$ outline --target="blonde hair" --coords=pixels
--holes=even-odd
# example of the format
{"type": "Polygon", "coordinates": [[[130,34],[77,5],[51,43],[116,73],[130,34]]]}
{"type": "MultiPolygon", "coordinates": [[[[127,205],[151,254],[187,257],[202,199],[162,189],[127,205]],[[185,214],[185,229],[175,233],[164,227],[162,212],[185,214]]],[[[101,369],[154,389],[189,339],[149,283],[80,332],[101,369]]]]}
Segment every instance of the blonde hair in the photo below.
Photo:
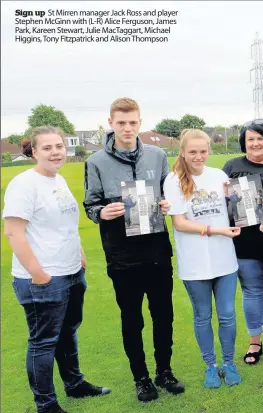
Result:
{"type": "Polygon", "coordinates": [[[62,138],[63,144],[64,142],[65,134],[63,130],[61,128],[52,126],[53,125],[46,125],[38,127],[37,127],[32,130],[31,137],[30,139],[26,139],[21,142],[22,150],[23,154],[27,156],[32,158],[33,157],[32,148],[36,148],[37,144],[37,138],[39,135],[48,134],[54,134],[58,135],[62,138]]]}
{"type": "Polygon", "coordinates": [[[185,129],[181,132],[180,139],[180,144],[178,156],[173,167],[173,172],[178,176],[183,194],[184,194],[185,199],[189,199],[193,193],[195,189],[195,185],[191,173],[183,155],[187,142],[194,139],[204,139],[207,143],[210,150],[210,145],[211,141],[210,137],[203,131],[198,129],[185,129]]]}
{"type": "Polygon", "coordinates": [[[119,98],[117,99],[111,104],[110,109],[110,117],[112,118],[115,112],[119,111],[125,113],[135,111],[141,112],[139,106],[135,100],[125,97],[123,98],[119,98]]]}

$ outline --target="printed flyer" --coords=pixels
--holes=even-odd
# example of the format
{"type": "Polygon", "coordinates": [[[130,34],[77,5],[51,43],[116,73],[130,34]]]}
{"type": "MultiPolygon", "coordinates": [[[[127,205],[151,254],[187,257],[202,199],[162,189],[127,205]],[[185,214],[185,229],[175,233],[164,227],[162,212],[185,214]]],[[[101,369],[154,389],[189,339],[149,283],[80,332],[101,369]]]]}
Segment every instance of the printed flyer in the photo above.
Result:
{"type": "Polygon", "coordinates": [[[134,181],[122,182],[122,198],[125,208],[125,227],[127,236],[141,235],[165,231],[164,220],[159,204],[161,197],[151,181],[137,180],[139,181],[134,181]]]}
{"type": "Polygon", "coordinates": [[[263,222],[263,191],[261,177],[258,173],[254,175],[250,175],[230,180],[230,184],[228,190],[228,208],[230,217],[234,219],[236,226],[241,227],[252,226],[263,222]]]}

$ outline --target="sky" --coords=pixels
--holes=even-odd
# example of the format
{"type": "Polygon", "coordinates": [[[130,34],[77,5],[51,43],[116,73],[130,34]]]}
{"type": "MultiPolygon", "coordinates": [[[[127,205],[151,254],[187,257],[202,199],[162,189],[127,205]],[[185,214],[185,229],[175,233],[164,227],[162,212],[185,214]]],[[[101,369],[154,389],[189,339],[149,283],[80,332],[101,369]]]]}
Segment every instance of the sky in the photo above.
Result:
{"type": "Polygon", "coordinates": [[[32,108],[41,103],[53,106],[63,111],[76,130],[97,130],[100,124],[107,129],[110,105],[116,98],[126,96],[134,99],[140,104],[142,120],[142,131],[153,129],[158,122],[165,118],[179,119],[187,113],[202,117],[209,126],[241,123],[254,118],[253,85],[250,81],[250,70],[253,66],[253,60],[251,56],[251,46],[254,41],[256,32],[263,38],[262,18],[263,14],[263,1],[161,1],[122,1],[118,2],[98,1],[40,1],[36,2],[18,1],[2,1],[2,109],[1,138],[5,137],[12,133],[22,133],[28,127],[27,120],[32,108]],[[161,9],[178,11],[176,25],[172,26],[172,32],[167,43],[103,43],[23,44],[14,42],[15,10],[47,10],[51,8],[70,10],[110,10],[115,9],[148,10],[161,9]]]}

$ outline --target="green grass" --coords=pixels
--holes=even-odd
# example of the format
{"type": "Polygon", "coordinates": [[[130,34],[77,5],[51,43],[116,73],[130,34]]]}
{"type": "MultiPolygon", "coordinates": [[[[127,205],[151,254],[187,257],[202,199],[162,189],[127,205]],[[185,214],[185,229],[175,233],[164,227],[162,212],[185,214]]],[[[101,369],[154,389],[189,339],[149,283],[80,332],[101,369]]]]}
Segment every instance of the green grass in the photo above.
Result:
{"type": "MultiPolygon", "coordinates": [[[[220,413],[230,412],[235,413],[262,413],[263,374],[262,361],[256,366],[250,367],[243,364],[242,357],[247,348],[248,340],[241,305],[241,293],[238,287],[237,300],[237,315],[238,333],[236,347],[236,361],[243,380],[242,385],[228,389],[224,384],[220,389],[209,391],[202,387],[204,367],[194,336],[192,324],[192,310],[182,283],[175,274],[173,299],[174,303],[174,342],[172,364],[175,374],[186,384],[186,393],[178,397],[171,396],[162,391],[158,400],[149,404],[141,404],[136,400],[132,378],[122,345],[119,312],[116,304],[112,285],[106,274],[104,257],[100,241],[98,227],[86,218],[82,205],[83,197],[83,164],[70,163],[64,166],[61,172],[66,179],[80,206],[80,231],[82,242],[88,261],[87,277],[89,286],[87,291],[84,312],[84,321],[79,331],[79,343],[81,367],[87,378],[96,384],[108,385],[113,391],[108,397],[80,401],[70,400],[65,397],[62,383],[55,368],[55,384],[60,404],[70,413],[149,413],[184,412],[199,413],[203,412],[220,413]]],[[[27,329],[22,307],[17,302],[12,289],[10,272],[11,262],[11,251],[6,239],[2,238],[2,413],[34,413],[35,409],[32,394],[28,385],[25,367],[25,361],[27,342],[27,329]]],[[[150,373],[154,376],[154,365],[151,322],[146,301],[144,305],[145,324],[144,335],[145,350],[150,373]]],[[[2,168],[2,195],[10,179],[28,167],[2,168]]],[[[220,168],[230,156],[211,156],[209,164],[220,168]]],[[[216,333],[215,344],[219,364],[221,362],[220,345],[216,333]]],[[[217,332],[217,322],[214,316],[214,331],[217,332]]],[[[169,159],[171,165],[174,159],[169,159]]],[[[171,227],[168,220],[170,232],[171,227]]]]}

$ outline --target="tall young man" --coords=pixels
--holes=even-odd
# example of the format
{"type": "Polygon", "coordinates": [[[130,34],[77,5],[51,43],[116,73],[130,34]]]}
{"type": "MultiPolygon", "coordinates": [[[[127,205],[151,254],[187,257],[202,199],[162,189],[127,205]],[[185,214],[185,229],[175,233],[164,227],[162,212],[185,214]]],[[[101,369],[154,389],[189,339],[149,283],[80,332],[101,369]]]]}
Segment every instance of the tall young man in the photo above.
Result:
{"type": "MultiPolygon", "coordinates": [[[[85,196],[84,205],[87,216],[95,223],[99,223],[102,243],[106,258],[108,275],[112,280],[116,295],[116,300],[121,311],[122,331],[124,348],[129,360],[132,373],[135,381],[138,400],[146,402],[157,398],[158,394],[155,386],[164,388],[172,394],[184,393],[184,386],[174,376],[171,369],[173,308],[172,304],[173,274],[171,260],[172,250],[167,229],[163,232],[127,237],[125,230],[125,208],[121,196],[121,182],[125,181],[146,180],[152,180],[161,193],[164,180],[169,172],[168,162],[164,151],[157,147],[149,145],[143,145],[138,136],[141,123],[139,105],[130,98],[119,98],[111,104],[109,123],[113,131],[106,135],[104,148],[88,158],[85,165],[85,196]],[[142,332],[144,325],[142,310],[143,295],[146,294],[153,323],[153,335],[156,365],[155,385],[151,381],[145,360],[143,347],[142,332]]],[[[160,204],[164,213],[168,208],[167,201],[162,200],[160,204]]]]}

